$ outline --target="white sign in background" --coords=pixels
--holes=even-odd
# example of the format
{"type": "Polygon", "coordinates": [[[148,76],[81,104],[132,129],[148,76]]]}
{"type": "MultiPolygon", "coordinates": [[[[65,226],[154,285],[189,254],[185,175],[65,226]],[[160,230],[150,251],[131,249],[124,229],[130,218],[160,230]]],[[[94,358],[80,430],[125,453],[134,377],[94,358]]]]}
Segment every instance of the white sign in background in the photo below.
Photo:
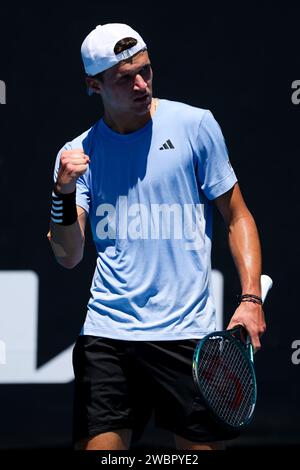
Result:
{"type": "MultiPolygon", "coordinates": [[[[37,368],[38,320],[38,305],[39,283],[38,275],[32,271],[0,271],[0,384],[49,383],[67,383],[73,380],[72,357],[73,344],[41,367],[37,368]]],[[[223,325],[223,276],[220,271],[212,270],[212,286],[217,315],[217,330],[222,329],[223,325]]]]}
{"type": "Polygon", "coordinates": [[[0,104],[6,104],[6,85],[4,81],[0,80],[0,104]]]}

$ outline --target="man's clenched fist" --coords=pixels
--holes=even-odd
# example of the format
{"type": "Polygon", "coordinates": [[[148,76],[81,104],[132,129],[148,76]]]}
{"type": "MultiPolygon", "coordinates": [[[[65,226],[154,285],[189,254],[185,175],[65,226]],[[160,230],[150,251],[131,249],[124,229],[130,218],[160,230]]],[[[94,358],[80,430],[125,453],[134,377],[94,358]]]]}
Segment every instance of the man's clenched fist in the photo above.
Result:
{"type": "Polygon", "coordinates": [[[83,149],[74,149],[68,150],[62,152],[60,159],[60,164],[56,184],[56,190],[59,192],[64,194],[71,193],[76,189],[76,182],[78,178],[86,172],[90,160],[87,155],[85,155],[83,149]]]}

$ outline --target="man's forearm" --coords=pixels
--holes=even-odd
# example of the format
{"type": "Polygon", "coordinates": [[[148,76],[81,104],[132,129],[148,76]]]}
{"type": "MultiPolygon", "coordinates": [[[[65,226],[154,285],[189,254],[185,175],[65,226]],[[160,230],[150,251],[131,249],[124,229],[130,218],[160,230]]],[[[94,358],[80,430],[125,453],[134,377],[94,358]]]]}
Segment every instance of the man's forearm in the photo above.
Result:
{"type": "Polygon", "coordinates": [[[76,148],[78,149],[66,150],[61,153],[58,172],[54,190],[55,196],[53,196],[51,217],[56,221],[50,223],[50,230],[47,236],[50,242],[55,256],[59,264],[70,269],[77,265],[82,259],[84,247],[84,233],[86,217],[84,209],[75,205],[76,201],[75,193],[77,179],[86,172],[89,162],[89,157],[85,155],[82,148],[76,148]],[[77,210],[77,220],[73,223],[76,217],[77,210]],[[62,220],[55,220],[57,218],[62,220]]]}
{"type": "Polygon", "coordinates": [[[54,254],[59,264],[60,264],[66,268],[70,269],[76,266],[82,260],[85,239],[80,227],[78,219],[74,224],[66,226],[56,224],[51,221],[48,236],[54,254]]]}
{"type": "Polygon", "coordinates": [[[240,277],[242,293],[250,293],[261,296],[260,276],[261,274],[261,247],[257,228],[254,220],[250,212],[248,210],[247,213],[232,221],[229,227],[229,243],[231,252],[240,277]]]}
{"type": "MultiPolygon", "coordinates": [[[[229,243],[232,255],[240,278],[242,290],[242,294],[250,294],[261,296],[261,287],[260,283],[261,271],[261,250],[259,237],[257,228],[254,220],[244,201],[238,184],[235,184],[233,188],[223,195],[216,199],[216,204],[223,217],[229,232],[229,243]]],[[[236,309],[227,327],[229,329],[239,324],[244,325],[250,337],[255,352],[261,347],[259,336],[264,333],[266,326],[262,306],[258,303],[254,303],[251,301],[243,301],[236,309]]]]}

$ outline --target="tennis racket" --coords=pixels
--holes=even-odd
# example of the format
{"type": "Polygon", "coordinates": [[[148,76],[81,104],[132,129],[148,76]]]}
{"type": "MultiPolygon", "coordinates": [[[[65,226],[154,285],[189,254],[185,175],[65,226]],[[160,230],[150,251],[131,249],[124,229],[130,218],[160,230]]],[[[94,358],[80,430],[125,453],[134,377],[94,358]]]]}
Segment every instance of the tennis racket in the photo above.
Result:
{"type": "MultiPolygon", "coordinates": [[[[253,349],[246,330],[242,325],[238,325],[232,329],[215,332],[207,335],[199,341],[195,349],[193,359],[193,377],[197,389],[215,420],[222,426],[233,432],[244,429],[249,423],[253,415],[257,396],[257,389],[255,372],[253,364],[253,349]]],[[[262,274],[261,279],[262,297],[263,303],[273,283],[270,277],[262,274]]]]}

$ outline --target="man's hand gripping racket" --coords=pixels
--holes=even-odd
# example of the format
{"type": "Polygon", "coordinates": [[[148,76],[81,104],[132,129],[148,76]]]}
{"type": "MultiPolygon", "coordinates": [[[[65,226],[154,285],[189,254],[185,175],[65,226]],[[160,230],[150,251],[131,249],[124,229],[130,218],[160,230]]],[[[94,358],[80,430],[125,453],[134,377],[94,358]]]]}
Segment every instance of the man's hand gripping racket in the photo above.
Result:
{"type": "MultiPolygon", "coordinates": [[[[256,380],[253,362],[253,348],[246,330],[242,325],[235,325],[234,328],[209,334],[199,341],[195,349],[193,360],[193,376],[195,384],[208,409],[219,424],[232,431],[237,431],[245,428],[249,423],[253,415],[256,402],[257,392],[256,380]]],[[[271,278],[266,275],[261,275],[262,300],[264,301],[273,283],[271,278]]]]}

